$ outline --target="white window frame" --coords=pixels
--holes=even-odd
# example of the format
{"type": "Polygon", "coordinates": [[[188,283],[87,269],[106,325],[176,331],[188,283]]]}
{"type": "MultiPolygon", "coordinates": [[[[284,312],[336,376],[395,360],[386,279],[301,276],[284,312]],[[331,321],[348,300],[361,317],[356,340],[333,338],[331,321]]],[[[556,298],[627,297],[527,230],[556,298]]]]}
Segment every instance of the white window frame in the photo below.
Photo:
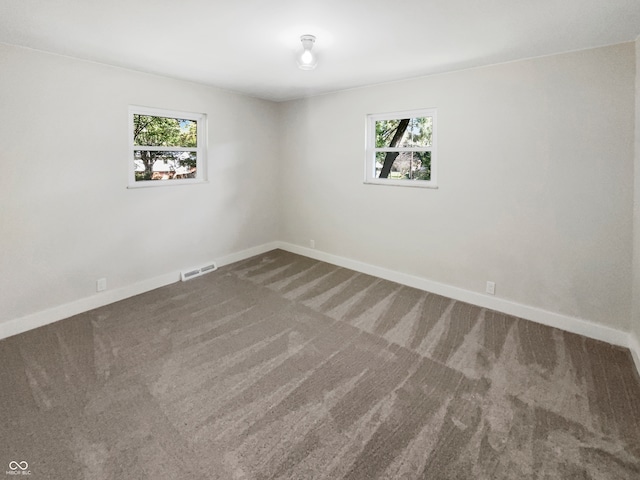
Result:
{"type": "Polygon", "coordinates": [[[140,106],[130,105],[128,111],[129,144],[128,167],[128,188],[139,188],[206,183],[207,179],[206,171],[207,161],[207,115],[203,113],[195,113],[140,106]],[[162,117],[176,118],[197,121],[197,147],[178,147],[138,146],[134,145],[134,114],[162,117]],[[136,181],[135,176],[134,150],[165,151],[191,151],[196,152],[197,159],[196,164],[196,178],[162,180],[152,180],[136,181]]]}
{"type": "Polygon", "coordinates": [[[438,188],[437,183],[437,156],[436,149],[437,112],[435,108],[428,108],[405,111],[401,111],[377,114],[370,114],[366,116],[366,124],[365,149],[366,151],[364,184],[388,185],[410,187],[433,188],[438,188]],[[375,144],[376,140],[376,136],[375,125],[377,120],[390,120],[417,117],[432,117],[433,121],[432,138],[432,145],[429,147],[417,147],[377,148],[375,144]],[[376,153],[389,151],[424,152],[431,151],[431,180],[426,180],[392,179],[386,178],[376,178],[376,153]]]}

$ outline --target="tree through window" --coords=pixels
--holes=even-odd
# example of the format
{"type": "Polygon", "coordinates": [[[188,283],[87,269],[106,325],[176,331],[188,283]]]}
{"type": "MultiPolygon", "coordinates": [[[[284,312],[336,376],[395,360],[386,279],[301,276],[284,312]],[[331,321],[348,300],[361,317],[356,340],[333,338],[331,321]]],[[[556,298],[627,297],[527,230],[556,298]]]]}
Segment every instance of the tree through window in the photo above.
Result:
{"type": "Polygon", "coordinates": [[[172,181],[168,183],[188,183],[204,180],[205,133],[205,115],[182,112],[174,112],[138,107],[130,107],[130,146],[131,152],[130,185],[147,185],[165,183],[162,181],[172,181]]]}
{"type": "Polygon", "coordinates": [[[435,186],[435,109],[387,114],[369,115],[368,122],[366,176],[367,183],[385,183],[403,185],[435,186]]]}

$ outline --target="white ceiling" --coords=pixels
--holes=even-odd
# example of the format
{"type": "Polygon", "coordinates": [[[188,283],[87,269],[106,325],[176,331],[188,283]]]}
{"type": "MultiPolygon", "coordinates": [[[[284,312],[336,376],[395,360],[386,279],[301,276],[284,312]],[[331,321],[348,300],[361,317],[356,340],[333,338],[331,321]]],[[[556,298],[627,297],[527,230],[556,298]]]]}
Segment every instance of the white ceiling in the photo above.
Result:
{"type": "Polygon", "coordinates": [[[280,101],[365,85],[483,65],[631,41],[640,36],[640,0],[235,0],[0,0],[0,42],[17,45],[217,86],[267,99],[280,101]],[[301,47],[299,36],[314,33],[319,63],[315,71],[302,71],[296,68],[295,54],[301,47]]]}

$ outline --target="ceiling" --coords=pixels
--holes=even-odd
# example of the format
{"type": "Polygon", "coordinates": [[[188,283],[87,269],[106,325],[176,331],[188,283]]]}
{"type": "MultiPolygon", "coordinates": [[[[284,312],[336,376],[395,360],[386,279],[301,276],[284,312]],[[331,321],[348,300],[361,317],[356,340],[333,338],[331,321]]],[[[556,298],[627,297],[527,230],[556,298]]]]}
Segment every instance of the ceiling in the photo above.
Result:
{"type": "Polygon", "coordinates": [[[640,35],[640,0],[325,0],[319,1],[267,0],[0,0],[0,42],[212,85],[275,101],[281,101],[361,86],[472,67],[632,41],[640,35]],[[301,71],[296,67],[295,55],[301,48],[299,36],[312,33],[317,39],[314,49],[320,60],[314,71],[301,71]]]}

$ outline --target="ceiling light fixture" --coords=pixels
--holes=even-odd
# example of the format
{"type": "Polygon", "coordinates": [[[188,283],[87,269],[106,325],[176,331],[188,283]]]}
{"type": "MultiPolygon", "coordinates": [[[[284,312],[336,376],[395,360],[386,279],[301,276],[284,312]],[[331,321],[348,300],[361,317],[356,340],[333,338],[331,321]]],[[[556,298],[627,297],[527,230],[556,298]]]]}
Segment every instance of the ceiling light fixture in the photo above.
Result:
{"type": "Polygon", "coordinates": [[[311,51],[313,47],[316,37],[313,35],[307,35],[309,34],[300,36],[301,43],[302,41],[303,50],[297,57],[298,67],[303,70],[312,70],[316,68],[317,64],[317,59],[315,55],[311,51]]]}

